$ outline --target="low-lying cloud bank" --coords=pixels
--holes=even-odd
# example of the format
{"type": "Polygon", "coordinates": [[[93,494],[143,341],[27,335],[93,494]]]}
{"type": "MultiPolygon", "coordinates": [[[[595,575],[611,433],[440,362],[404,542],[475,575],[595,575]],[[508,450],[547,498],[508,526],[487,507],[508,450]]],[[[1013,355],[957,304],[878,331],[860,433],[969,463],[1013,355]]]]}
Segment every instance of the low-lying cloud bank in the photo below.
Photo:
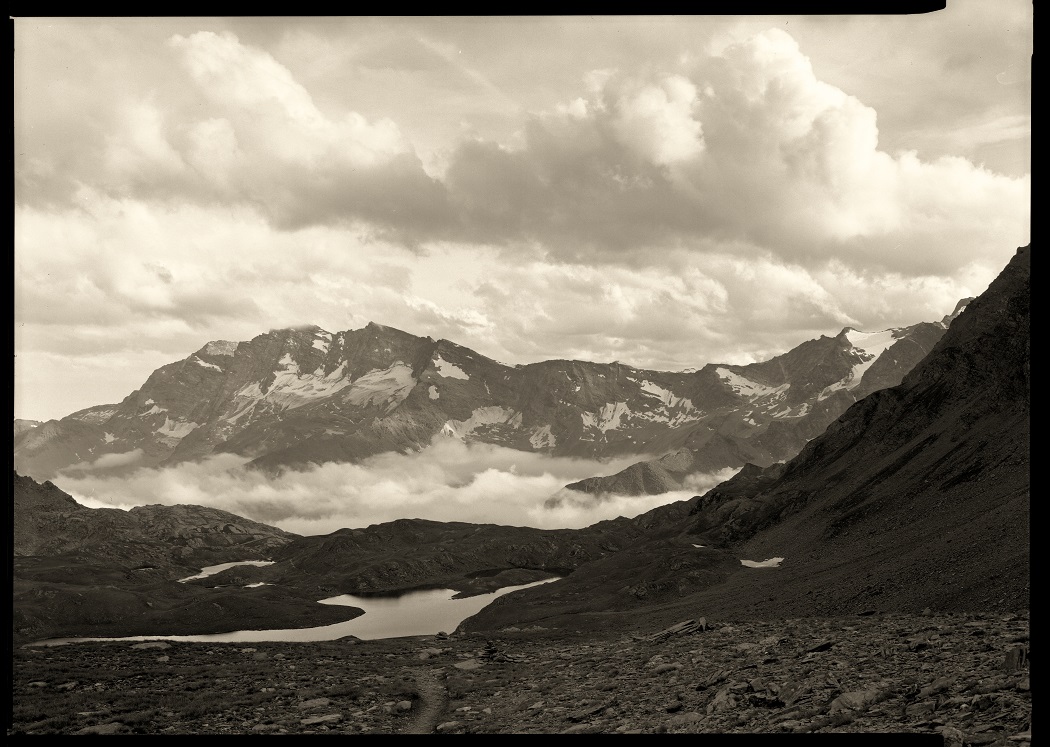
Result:
{"type": "Polygon", "coordinates": [[[621,516],[632,517],[658,506],[695,496],[732,475],[733,469],[709,476],[692,476],[687,490],[653,496],[589,496],[579,492],[556,508],[545,508],[543,503],[569,483],[591,476],[613,474],[641,458],[635,457],[606,461],[552,457],[489,445],[440,440],[416,454],[383,454],[358,464],[328,464],[300,472],[290,472],[275,478],[245,467],[246,459],[233,455],[216,455],[203,461],[156,469],[141,469],[118,476],[86,472],[62,474],[54,482],[86,507],[123,509],[150,504],[196,504],[220,509],[302,535],[326,534],[342,528],[356,528],[403,518],[555,528],[578,528],[621,516]]]}

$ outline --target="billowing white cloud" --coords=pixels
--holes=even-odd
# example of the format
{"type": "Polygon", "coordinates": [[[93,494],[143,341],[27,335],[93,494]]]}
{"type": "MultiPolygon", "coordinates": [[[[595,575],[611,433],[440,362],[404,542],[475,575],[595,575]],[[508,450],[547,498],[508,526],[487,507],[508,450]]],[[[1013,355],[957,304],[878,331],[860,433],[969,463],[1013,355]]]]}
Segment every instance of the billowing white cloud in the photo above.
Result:
{"type": "MultiPolygon", "coordinates": [[[[609,497],[599,502],[581,493],[582,500],[549,510],[543,503],[567,484],[592,475],[616,473],[635,459],[620,459],[604,462],[547,456],[481,444],[468,445],[453,439],[436,439],[432,445],[416,454],[383,454],[358,464],[328,464],[301,472],[289,472],[276,478],[244,468],[245,459],[227,454],[163,469],[140,469],[117,479],[69,469],[53,481],[83,504],[93,507],[127,508],[148,504],[195,504],[217,508],[300,534],[325,534],[345,527],[360,527],[401,518],[417,518],[551,528],[576,528],[619,516],[633,516],[660,505],[691,497],[697,493],[686,490],[657,496],[609,497]]],[[[698,479],[694,485],[712,487],[718,478],[698,479]]]]}
{"type": "Polygon", "coordinates": [[[267,154],[272,158],[313,168],[328,167],[328,161],[334,159],[348,167],[374,165],[406,150],[407,146],[396,124],[387,118],[373,123],[352,110],[333,122],[318,109],[308,91],[294,79],[289,70],[264,51],[242,44],[234,34],[204,31],[187,36],[173,35],[168,43],[181,53],[181,59],[204,95],[221,110],[236,118],[238,131],[257,157],[267,154]]]}
{"type": "Polygon", "coordinates": [[[795,40],[784,31],[773,29],[726,46],[719,54],[691,64],[690,79],[680,75],[666,76],[659,85],[619,75],[603,76],[603,89],[589,99],[578,99],[530,122],[522,147],[513,150],[479,142],[464,145],[450,163],[447,184],[452,198],[464,213],[467,238],[473,233],[492,242],[540,242],[554,258],[595,262],[660,262],[661,252],[677,247],[701,255],[729,239],[758,245],[788,261],[815,267],[834,259],[859,267],[872,266],[896,272],[946,273],[986,255],[990,244],[1006,242],[1009,250],[1027,240],[1031,180],[995,174],[957,156],[926,162],[910,151],[894,155],[880,149],[876,112],[853,96],[818,79],[795,40]]]}
{"type": "MultiPolygon", "coordinates": [[[[702,126],[693,117],[693,108],[696,101],[696,88],[691,81],[679,75],[669,75],[657,83],[645,85],[620,93],[616,100],[612,127],[621,142],[655,164],[667,165],[696,158],[703,151],[702,126]]],[[[579,119],[586,110],[584,99],[576,99],[571,114],[579,119]]]]}

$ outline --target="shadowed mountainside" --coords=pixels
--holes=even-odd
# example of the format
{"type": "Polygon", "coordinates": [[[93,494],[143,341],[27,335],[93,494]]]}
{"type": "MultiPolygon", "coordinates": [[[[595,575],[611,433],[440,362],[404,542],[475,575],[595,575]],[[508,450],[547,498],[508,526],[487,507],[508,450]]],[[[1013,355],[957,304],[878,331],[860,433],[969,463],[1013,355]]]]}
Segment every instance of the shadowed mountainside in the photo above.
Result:
{"type": "Polygon", "coordinates": [[[762,470],[750,468],[691,502],[690,515],[677,536],[639,542],[628,551],[592,563],[559,582],[506,595],[463,624],[466,629],[479,630],[526,624],[566,624],[580,612],[608,621],[608,610],[624,611],[622,623],[644,605],[649,612],[664,607],[670,619],[692,612],[760,618],[850,613],[871,609],[900,612],[1028,609],[1030,598],[1030,247],[1022,247],[983,295],[970,303],[930,353],[898,386],[876,392],[854,405],[789,463],[762,470]],[[717,584],[694,583],[681,569],[693,556],[726,552],[745,560],[784,559],[778,568],[736,567],[717,584]]]}

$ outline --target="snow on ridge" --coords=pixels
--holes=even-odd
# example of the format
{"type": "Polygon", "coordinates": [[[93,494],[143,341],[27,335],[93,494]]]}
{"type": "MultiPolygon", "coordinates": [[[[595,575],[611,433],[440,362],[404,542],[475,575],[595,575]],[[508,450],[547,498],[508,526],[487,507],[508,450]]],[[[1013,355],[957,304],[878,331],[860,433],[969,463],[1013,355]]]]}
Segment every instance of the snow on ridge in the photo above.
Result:
{"type": "MultiPolygon", "coordinates": [[[[787,406],[773,413],[772,417],[777,419],[792,418],[798,418],[803,417],[809,413],[809,402],[803,402],[798,408],[798,412],[793,412],[793,408],[791,406],[787,406]]],[[[753,420],[747,419],[753,425],[758,425],[753,420]]]]}
{"type": "Polygon", "coordinates": [[[744,560],[740,560],[741,564],[747,567],[756,568],[777,568],[785,558],[781,557],[775,557],[762,561],[744,560]]]}
{"type": "MultiPolygon", "coordinates": [[[[343,396],[345,400],[356,406],[366,406],[387,403],[386,413],[406,399],[416,382],[412,374],[412,368],[401,361],[397,361],[385,369],[376,369],[366,373],[351,383],[349,391],[343,396]]],[[[346,367],[344,362],[336,371],[346,367]]]]}
{"type": "Polygon", "coordinates": [[[200,425],[195,422],[185,422],[176,420],[172,420],[166,416],[165,423],[155,431],[160,435],[179,440],[181,440],[200,425]]]}
{"type": "Polygon", "coordinates": [[[222,340],[208,342],[204,348],[204,353],[211,355],[233,356],[239,344],[238,342],[222,340]]]}
{"type": "Polygon", "coordinates": [[[453,378],[465,380],[469,380],[469,375],[456,365],[443,359],[440,354],[437,354],[433,362],[436,370],[439,375],[446,378],[453,378]]]}
{"type": "Polygon", "coordinates": [[[470,418],[462,421],[448,420],[442,427],[442,434],[450,437],[463,438],[471,434],[480,427],[484,425],[496,425],[505,424],[518,429],[521,425],[522,416],[520,412],[498,406],[487,406],[474,409],[470,418]]]}
{"type": "MultiPolygon", "coordinates": [[[[162,408],[154,404],[150,410],[140,414],[140,417],[167,412],[167,408],[162,408]]],[[[153,402],[150,399],[149,402],[153,402]]]]}
{"type": "Polygon", "coordinates": [[[722,380],[727,382],[734,391],[748,398],[753,399],[773,394],[781,393],[790,387],[786,384],[776,388],[754,382],[739,374],[722,367],[715,369],[716,373],[722,380]]]}
{"type": "Polygon", "coordinates": [[[896,334],[900,330],[893,329],[872,333],[866,333],[851,329],[845,335],[853,347],[859,351],[877,356],[895,342],[898,338],[896,334]]]}
{"type": "Polygon", "coordinates": [[[198,357],[194,356],[193,362],[203,367],[209,368],[220,371],[224,370],[219,366],[215,364],[209,363],[203,360],[198,357]]]}
{"type": "Polygon", "coordinates": [[[75,413],[69,416],[79,421],[89,423],[101,424],[107,420],[118,411],[118,407],[107,407],[103,409],[97,409],[89,412],[75,413]]]}
{"type": "Polygon", "coordinates": [[[632,414],[626,402],[606,403],[599,411],[592,413],[588,412],[580,413],[584,428],[595,428],[604,433],[610,430],[621,428],[621,419],[632,414]]]}
{"type": "Polygon", "coordinates": [[[551,431],[551,427],[549,424],[535,429],[529,439],[530,443],[534,449],[547,448],[553,448],[556,444],[556,437],[551,431]]]}
{"type": "Polygon", "coordinates": [[[324,353],[327,353],[330,344],[329,340],[320,339],[316,339],[312,341],[312,347],[316,349],[320,350],[324,353]]]}
{"type": "Polygon", "coordinates": [[[278,365],[283,367],[283,372],[293,372],[298,373],[299,369],[298,363],[294,361],[290,352],[285,352],[281,359],[278,361],[278,365]]]}
{"type": "Polygon", "coordinates": [[[830,385],[820,392],[816,401],[824,400],[834,392],[841,389],[851,390],[859,385],[865,373],[881,355],[886,350],[896,342],[898,338],[896,334],[900,330],[893,329],[872,333],[863,333],[851,328],[846,331],[846,337],[861,360],[853,366],[843,379],[830,385]]]}
{"type": "MultiPolygon", "coordinates": [[[[283,409],[294,409],[314,400],[330,396],[343,389],[352,386],[346,375],[346,361],[342,362],[338,367],[325,376],[321,368],[312,373],[301,374],[298,365],[292,359],[290,353],[286,353],[278,363],[284,367],[276,371],[274,379],[268,390],[264,394],[259,382],[252,382],[244,386],[233,395],[238,404],[234,414],[225,419],[229,422],[234,422],[242,416],[252,407],[262,401],[268,401],[283,409]]],[[[368,372],[362,379],[376,372],[368,372]]],[[[365,381],[365,389],[369,382],[365,381]]]]}
{"type": "Polygon", "coordinates": [[[647,380],[641,380],[640,387],[645,394],[658,398],[664,406],[669,408],[684,407],[687,411],[693,409],[693,404],[689,399],[675,395],[673,392],[647,380]]]}
{"type": "Polygon", "coordinates": [[[242,387],[233,395],[238,404],[234,413],[225,419],[229,422],[234,422],[247,413],[260,401],[270,401],[282,410],[293,410],[318,399],[323,399],[345,390],[344,399],[356,407],[386,406],[386,412],[390,412],[401,403],[416,384],[411,368],[398,359],[391,367],[366,372],[353,381],[346,375],[346,360],[326,375],[321,367],[312,373],[301,374],[290,353],[285,353],[278,362],[284,368],[277,371],[269,390],[264,393],[256,380],[242,387]]]}

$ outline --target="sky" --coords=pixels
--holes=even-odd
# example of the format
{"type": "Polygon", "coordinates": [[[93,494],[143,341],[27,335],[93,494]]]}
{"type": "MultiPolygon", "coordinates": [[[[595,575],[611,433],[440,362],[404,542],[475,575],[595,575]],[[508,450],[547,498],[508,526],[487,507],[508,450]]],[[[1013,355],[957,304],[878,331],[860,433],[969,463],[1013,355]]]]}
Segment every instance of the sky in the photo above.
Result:
{"type": "MultiPolygon", "coordinates": [[[[933,13],[914,15],[739,16],[14,18],[14,416],[43,421],[126,398],[159,366],[185,358],[211,340],[247,340],[272,329],[313,324],[335,333],[375,321],[420,336],[447,339],[507,364],[574,358],[662,370],[762,361],[847,326],[869,332],[940,319],[985,289],[1030,236],[1032,3],[965,0],[933,13]]],[[[233,455],[117,476],[67,469],[57,484],[89,507],[190,503],[213,506],[305,535],[407,517],[575,528],[693,496],[733,474],[693,475],[684,490],[655,497],[606,496],[597,503],[561,490],[568,482],[617,471],[632,462],[562,459],[445,439],[413,455],[391,454],[266,479],[233,455]]]]}
{"type": "Polygon", "coordinates": [[[361,328],[370,321],[460,344],[507,364],[577,358],[665,370],[764,360],[847,325],[869,332],[943,318],[961,298],[980,294],[1029,236],[1032,19],[1031,2],[965,0],[933,13],[916,15],[221,18],[14,18],[14,224],[15,417],[47,421],[96,404],[120,402],[161,365],[186,357],[211,339],[246,340],[272,329],[314,323],[332,332],[361,328]]]}

